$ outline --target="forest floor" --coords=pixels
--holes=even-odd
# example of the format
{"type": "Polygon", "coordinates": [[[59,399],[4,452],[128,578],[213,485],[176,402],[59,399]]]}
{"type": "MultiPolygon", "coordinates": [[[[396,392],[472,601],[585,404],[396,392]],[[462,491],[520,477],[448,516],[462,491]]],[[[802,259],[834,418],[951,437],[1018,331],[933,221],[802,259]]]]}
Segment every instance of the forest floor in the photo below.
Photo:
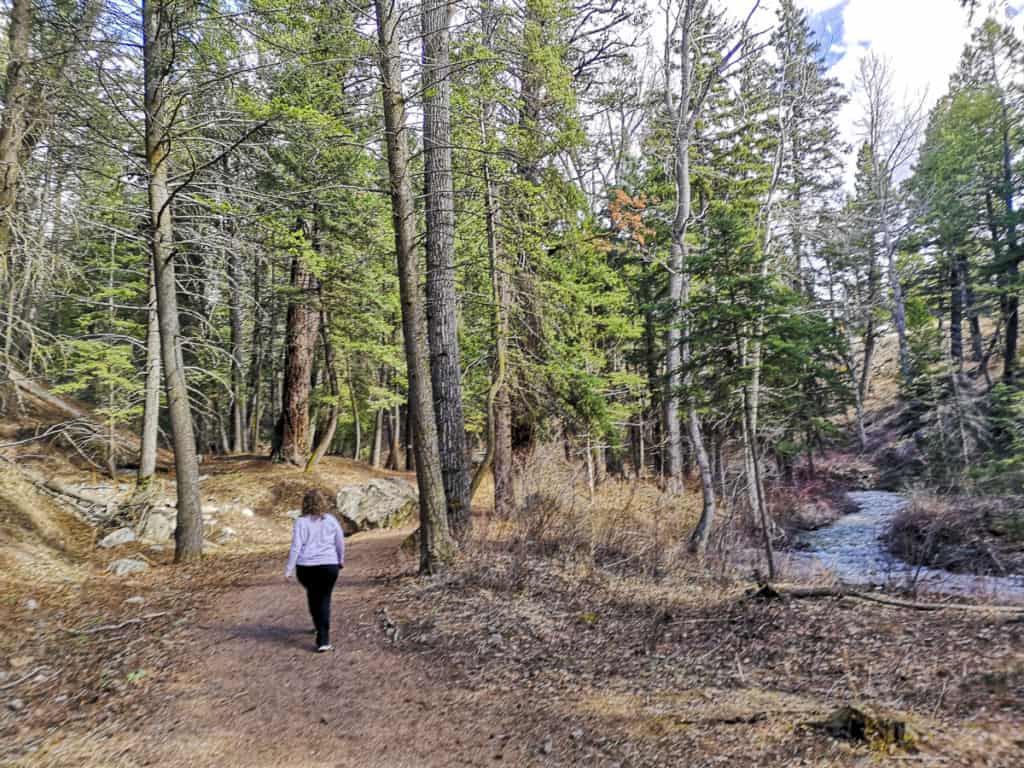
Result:
{"type": "Polygon", "coordinates": [[[5,584],[0,612],[0,764],[18,766],[361,766],[379,768],[450,766],[973,765],[1024,765],[1024,624],[1019,616],[961,611],[930,613],[838,599],[761,602],[745,598],[742,582],[692,566],[652,575],[553,546],[535,547],[480,517],[477,539],[461,563],[443,576],[421,580],[399,546],[408,529],[355,535],[334,601],[334,654],[314,654],[302,590],[281,576],[288,528],[248,549],[223,547],[193,566],[166,566],[124,579],[100,575],[59,586],[22,580],[5,584]],[[906,722],[915,735],[915,750],[837,740],[813,725],[847,703],[906,722]]]}

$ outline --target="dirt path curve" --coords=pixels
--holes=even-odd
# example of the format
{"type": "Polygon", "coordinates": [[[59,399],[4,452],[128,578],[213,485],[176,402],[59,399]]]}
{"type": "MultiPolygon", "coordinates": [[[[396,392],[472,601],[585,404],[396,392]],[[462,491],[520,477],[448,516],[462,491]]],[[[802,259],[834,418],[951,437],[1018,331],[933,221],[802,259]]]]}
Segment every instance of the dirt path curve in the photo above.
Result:
{"type": "Polygon", "coordinates": [[[384,643],[376,612],[388,588],[374,575],[395,571],[397,546],[407,531],[360,535],[349,543],[346,564],[332,603],[332,639],[338,650],[332,654],[313,654],[309,619],[302,588],[282,578],[283,557],[263,560],[251,579],[217,599],[191,635],[192,656],[197,661],[174,681],[167,703],[139,729],[135,759],[148,765],[231,768],[369,767],[386,768],[445,766],[524,765],[529,759],[501,747],[502,719],[493,702],[480,702],[474,693],[449,686],[423,657],[393,651],[384,643]]]}

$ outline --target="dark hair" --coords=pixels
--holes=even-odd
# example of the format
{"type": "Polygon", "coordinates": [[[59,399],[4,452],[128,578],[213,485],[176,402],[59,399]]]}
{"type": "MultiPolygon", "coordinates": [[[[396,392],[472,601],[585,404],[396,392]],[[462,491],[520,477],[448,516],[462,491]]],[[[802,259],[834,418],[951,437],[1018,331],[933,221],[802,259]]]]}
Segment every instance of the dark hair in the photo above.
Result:
{"type": "Polygon", "coordinates": [[[329,504],[327,496],[320,489],[310,489],[304,494],[302,505],[302,514],[317,517],[321,517],[329,511],[329,504]]]}

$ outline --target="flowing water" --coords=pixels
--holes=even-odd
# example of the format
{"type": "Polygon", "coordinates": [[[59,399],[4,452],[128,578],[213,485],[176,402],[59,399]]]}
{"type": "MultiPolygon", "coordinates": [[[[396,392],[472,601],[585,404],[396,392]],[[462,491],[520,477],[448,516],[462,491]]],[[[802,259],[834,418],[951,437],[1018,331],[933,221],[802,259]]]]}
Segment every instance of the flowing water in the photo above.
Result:
{"type": "Polygon", "coordinates": [[[948,571],[915,566],[895,558],[887,552],[881,538],[893,516],[907,503],[899,494],[879,491],[850,492],[849,497],[858,506],[858,511],[841,517],[834,523],[820,529],[801,534],[797,540],[802,550],[791,557],[789,565],[797,570],[830,570],[840,582],[855,585],[915,586],[922,591],[987,598],[995,602],[1024,602],[1024,575],[1019,574],[997,577],[953,573],[948,571]]]}

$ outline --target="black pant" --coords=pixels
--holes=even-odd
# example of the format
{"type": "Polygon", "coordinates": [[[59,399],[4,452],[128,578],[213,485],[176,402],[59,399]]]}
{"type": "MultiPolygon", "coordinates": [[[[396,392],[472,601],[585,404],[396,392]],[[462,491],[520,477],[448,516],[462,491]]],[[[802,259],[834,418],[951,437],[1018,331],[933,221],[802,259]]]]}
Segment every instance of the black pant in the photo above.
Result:
{"type": "Polygon", "coordinates": [[[339,573],[339,565],[321,565],[307,566],[297,565],[296,573],[298,580],[306,589],[309,609],[316,631],[316,646],[329,645],[330,611],[331,596],[339,573]]]}

